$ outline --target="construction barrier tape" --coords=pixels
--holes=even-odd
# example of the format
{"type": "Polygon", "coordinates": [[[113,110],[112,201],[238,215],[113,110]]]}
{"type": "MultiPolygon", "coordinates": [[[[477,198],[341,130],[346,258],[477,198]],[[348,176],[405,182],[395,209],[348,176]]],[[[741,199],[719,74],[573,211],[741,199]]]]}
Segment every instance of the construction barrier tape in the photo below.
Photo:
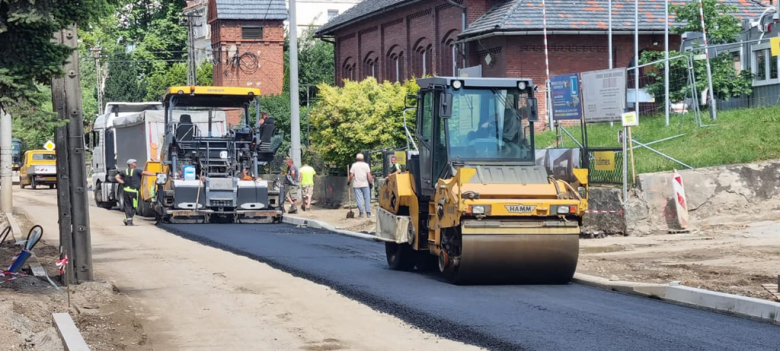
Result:
{"type": "Polygon", "coordinates": [[[66,254],[64,258],[57,261],[56,263],[57,269],[58,267],[61,275],[64,274],[65,267],[67,266],[68,261],[68,257],[66,254]]]}
{"type": "Polygon", "coordinates": [[[10,278],[7,278],[1,281],[0,280],[0,285],[23,277],[27,277],[29,275],[22,273],[15,273],[8,271],[2,271],[2,273],[0,273],[0,278],[3,278],[7,276],[10,276],[10,278]]]}

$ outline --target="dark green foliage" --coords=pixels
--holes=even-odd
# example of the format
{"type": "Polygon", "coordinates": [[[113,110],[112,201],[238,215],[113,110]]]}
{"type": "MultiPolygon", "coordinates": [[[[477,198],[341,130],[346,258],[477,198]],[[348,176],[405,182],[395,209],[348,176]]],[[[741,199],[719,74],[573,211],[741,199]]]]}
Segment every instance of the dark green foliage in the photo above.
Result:
{"type": "MultiPolygon", "coordinates": [[[[752,74],[748,71],[737,72],[734,67],[733,59],[728,54],[710,58],[714,95],[721,99],[752,94],[752,74]]],[[[733,15],[738,8],[715,0],[704,0],[703,7],[709,45],[713,45],[732,42],[738,38],[741,29],[740,20],[733,15]]],[[[690,96],[690,88],[687,83],[688,65],[688,57],[671,61],[670,66],[670,97],[672,102],[682,101],[686,95],[690,96]]],[[[684,25],[672,29],[672,33],[679,34],[687,32],[702,32],[699,9],[699,2],[695,1],[681,5],[671,5],[670,10],[684,25]]],[[[648,77],[652,78],[653,83],[649,84],[644,88],[662,101],[664,93],[664,64],[658,64],[655,71],[646,73],[648,77]]],[[[706,67],[706,62],[702,60],[694,60],[694,73],[697,78],[696,87],[700,93],[708,87],[706,67]]],[[[645,63],[664,59],[664,52],[646,51],[642,54],[640,62],[645,63]]],[[[681,55],[678,51],[670,51],[669,56],[673,57],[681,55]]]]}
{"type": "Polygon", "coordinates": [[[4,105],[14,103],[21,98],[32,98],[39,93],[35,83],[49,84],[52,76],[62,74],[62,64],[70,52],[69,48],[51,42],[53,33],[75,23],[81,27],[86,26],[88,22],[106,14],[114,0],[49,1],[18,0],[0,0],[0,54],[0,104],[4,105]]]}
{"type": "Polygon", "coordinates": [[[104,100],[106,102],[114,101],[131,102],[140,102],[144,101],[146,94],[146,83],[139,73],[137,65],[122,54],[112,55],[112,61],[109,61],[109,75],[106,80],[104,100]]]}

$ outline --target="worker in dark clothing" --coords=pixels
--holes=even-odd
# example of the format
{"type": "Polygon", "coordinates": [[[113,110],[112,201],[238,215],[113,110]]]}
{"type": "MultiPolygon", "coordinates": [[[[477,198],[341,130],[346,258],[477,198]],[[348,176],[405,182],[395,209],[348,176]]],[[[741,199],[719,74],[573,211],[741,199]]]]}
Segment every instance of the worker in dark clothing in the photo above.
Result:
{"type": "Polygon", "coordinates": [[[154,176],[157,174],[150,172],[137,170],[137,161],[134,159],[128,159],[127,162],[128,168],[123,172],[116,175],[115,178],[117,182],[123,185],[124,210],[126,217],[123,221],[125,225],[133,225],[133,218],[138,207],[139,193],[143,175],[154,176]]]}

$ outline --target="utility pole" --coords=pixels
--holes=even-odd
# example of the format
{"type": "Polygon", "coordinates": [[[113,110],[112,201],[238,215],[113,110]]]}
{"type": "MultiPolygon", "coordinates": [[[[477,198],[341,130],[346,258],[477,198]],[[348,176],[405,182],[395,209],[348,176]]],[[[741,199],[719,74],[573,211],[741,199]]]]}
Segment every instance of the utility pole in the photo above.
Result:
{"type": "Polygon", "coordinates": [[[703,38],[705,58],[706,58],[706,67],[708,79],[708,92],[709,98],[710,116],[712,120],[717,120],[717,111],[716,100],[714,96],[713,84],[712,77],[711,67],[709,53],[709,48],[707,38],[704,16],[703,9],[703,1],[699,0],[700,14],[703,38]]]}
{"type": "MultiPolygon", "coordinates": [[[[612,41],[613,37],[612,32],[612,0],[608,0],[608,46],[607,51],[608,49],[609,65],[609,69],[613,69],[614,64],[613,55],[613,46],[612,41]]],[[[610,121],[610,128],[614,127],[614,122],[610,121]]]]}
{"type": "Polygon", "coordinates": [[[296,10],[296,0],[289,0],[289,7],[290,18],[289,22],[290,44],[290,50],[289,54],[290,60],[290,82],[291,104],[291,156],[295,165],[301,167],[301,146],[299,104],[298,59],[297,27],[296,10]]]}
{"type": "Polygon", "coordinates": [[[664,87],[665,91],[664,95],[665,115],[665,125],[669,127],[670,121],[670,99],[669,95],[670,91],[670,81],[669,83],[670,75],[669,48],[669,2],[670,1],[666,0],[664,5],[665,9],[665,13],[664,18],[665,18],[664,41],[665,49],[664,82],[664,87]]]}
{"type": "Polygon", "coordinates": [[[73,50],[63,67],[64,77],[52,79],[52,93],[54,110],[58,112],[60,118],[68,121],[67,125],[57,128],[56,133],[57,145],[56,149],[58,174],[58,202],[61,244],[69,255],[69,265],[72,261],[71,271],[74,279],[69,281],[77,283],[93,280],[88,198],[86,179],[86,162],[83,129],[83,117],[77,47],[78,42],[76,25],[72,25],[54,35],[58,43],[69,47],[73,50]]]}
{"type": "Polygon", "coordinates": [[[103,109],[104,107],[102,101],[103,96],[102,81],[101,74],[102,76],[102,70],[100,64],[100,57],[102,49],[98,46],[92,49],[91,49],[96,66],[96,77],[97,83],[96,87],[97,91],[97,95],[98,115],[102,115],[104,113],[103,109]]]}
{"type": "Polygon", "coordinates": [[[187,84],[191,86],[193,85],[197,85],[197,67],[195,58],[194,35],[193,31],[194,29],[194,19],[201,17],[196,13],[189,13],[184,15],[187,21],[188,31],[188,51],[187,49],[188,57],[188,63],[187,84]]]}
{"type": "Polygon", "coordinates": [[[0,211],[7,213],[13,212],[12,197],[12,190],[13,186],[12,181],[12,123],[10,114],[5,113],[0,105],[0,211]]]}

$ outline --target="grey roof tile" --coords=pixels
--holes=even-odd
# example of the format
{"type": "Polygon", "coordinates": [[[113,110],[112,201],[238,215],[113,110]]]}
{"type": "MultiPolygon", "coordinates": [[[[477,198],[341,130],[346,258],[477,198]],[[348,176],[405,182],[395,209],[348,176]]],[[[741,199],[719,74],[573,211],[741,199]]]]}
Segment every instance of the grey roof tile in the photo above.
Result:
{"type": "MultiPolygon", "coordinates": [[[[511,0],[495,6],[484,15],[471,24],[467,30],[460,35],[463,37],[494,31],[508,31],[541,30],[543,26],[541,0],[511,0]]],[[[608,0],[546,0],[547,30],[606,30],[608,26],[608,0]]],[[[663,31],[665,25],[664,16],[664,0],[639,0],[639,28],[644,31],[653,30],[663,31]]],[[[612,17],[612,31],[634,31],[634,0],[613,0],[612,17]]],[[[719,0],[738,7],[737,17],[741,18],[756,17],[764,10],[763,6],[747,0],[719,0]]],[[[670,25],[676,25],[674,18],[670,18],[670,25]]],[[[682,1],[670,1],[674,4],[682,4],[682,1]]]]}
{"type": "Polygon", "coordinates": [[[288,13],[285,0],[210,0],[216,2],[217,16],[218,19],[248,20],[286,20],[288,17],[288,13]]]}
{"type": "Polygon", "coordinates": [[[360,18],[361,17],[377,12],[394,5],[400,5],[404,3],[411,2],[411,0],[364,0],[357,4],[338,16],[332,19],[317,30],[317,35],[325,35],[332,34],[332,30],[337,27],[360,18]]]}

